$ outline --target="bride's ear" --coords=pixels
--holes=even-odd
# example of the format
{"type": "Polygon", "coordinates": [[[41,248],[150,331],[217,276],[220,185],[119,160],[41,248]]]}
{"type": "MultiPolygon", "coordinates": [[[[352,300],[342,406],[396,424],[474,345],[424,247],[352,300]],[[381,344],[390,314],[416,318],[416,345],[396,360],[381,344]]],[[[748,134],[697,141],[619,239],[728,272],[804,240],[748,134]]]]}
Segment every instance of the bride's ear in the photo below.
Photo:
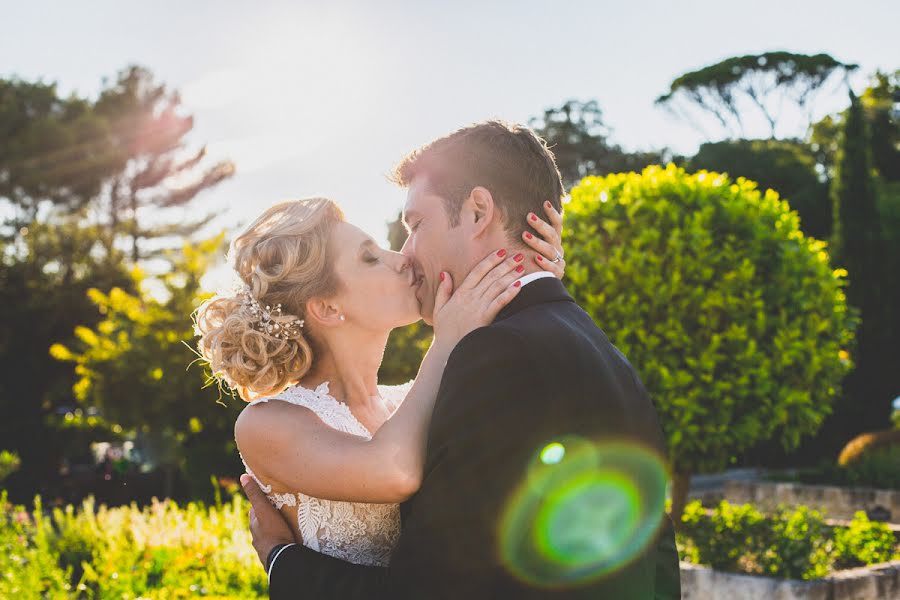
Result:
{"type": "Polygon", "coordinates": [[[344,321],[344,317],[340,307],[332,301],[326,299],[316,298],[312,298],[307,301],[305,318],[321,327],[332,327],[340,325],[344,321]]]}

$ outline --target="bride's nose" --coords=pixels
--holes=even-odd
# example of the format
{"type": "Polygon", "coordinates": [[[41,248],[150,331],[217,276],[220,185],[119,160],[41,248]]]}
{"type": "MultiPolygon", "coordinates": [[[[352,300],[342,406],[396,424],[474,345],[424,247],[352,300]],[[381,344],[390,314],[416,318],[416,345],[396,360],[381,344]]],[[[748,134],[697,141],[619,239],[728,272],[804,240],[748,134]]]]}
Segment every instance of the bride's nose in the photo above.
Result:
{"type": "Polygon", "coordinates": [[[412,260],[411,258],[399,253],[391,251],[390,255],[393,267],[399,273],[405,273],[408,269],[412,267],[412,260]]]}

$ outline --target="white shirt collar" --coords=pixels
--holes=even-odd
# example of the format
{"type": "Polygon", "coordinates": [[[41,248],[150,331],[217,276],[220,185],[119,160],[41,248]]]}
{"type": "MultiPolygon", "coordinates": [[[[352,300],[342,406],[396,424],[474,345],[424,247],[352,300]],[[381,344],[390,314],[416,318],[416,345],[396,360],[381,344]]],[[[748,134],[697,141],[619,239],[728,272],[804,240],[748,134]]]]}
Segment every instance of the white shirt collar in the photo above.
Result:
{"type": "Polygon", "coordinates": [[[540,271],[528,274],[519,279],[518,281],[521,282],[521,287],[523,287],[529,283],[538,279],[546,278],[551,277],[555,277],[554,273],[547,271],[540,271]]]}

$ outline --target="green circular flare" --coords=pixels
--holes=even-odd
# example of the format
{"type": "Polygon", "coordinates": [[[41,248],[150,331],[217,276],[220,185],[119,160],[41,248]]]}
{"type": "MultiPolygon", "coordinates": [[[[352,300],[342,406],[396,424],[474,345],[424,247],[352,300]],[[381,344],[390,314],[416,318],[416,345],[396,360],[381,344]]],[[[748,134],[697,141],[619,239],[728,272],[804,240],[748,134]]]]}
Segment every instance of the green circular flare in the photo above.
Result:
{"type": "Polygon", "coordinates": [[[532,584],[549,587],[558,587],[587,581],[604,576],[625,566],[642,553],[654,537],[663,516],[667,478],[664,462],[653,452],[633,443],[620,442],[593,444],[581,438],[571,437],[548,443],[536,456],[519,487],[507,504],[499,524],[501,558],[508,569],[519,578],[532,584]]]}

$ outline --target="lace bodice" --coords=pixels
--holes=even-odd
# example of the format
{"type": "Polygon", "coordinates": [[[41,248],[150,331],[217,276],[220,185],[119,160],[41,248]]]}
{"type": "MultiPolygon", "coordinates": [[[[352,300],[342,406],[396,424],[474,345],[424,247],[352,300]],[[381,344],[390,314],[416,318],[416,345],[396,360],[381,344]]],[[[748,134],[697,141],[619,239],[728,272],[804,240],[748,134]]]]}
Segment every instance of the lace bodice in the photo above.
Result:
{"type": "MultiPolygon", "coordinates": [[[[274,493],[271,486],[259,480],[244,462],[247,473],[255,479],[274,506],[280,510],[285,506],[296,507],[297,521],[296,525],[305,546],[317,551],[351,563],[386,567],[400,532],[399,505],[343,502],[315,498],[299,492],[274,493]]],[[[297,384],[276,395],[252,401],[249,406],[276,399],[309,408],[326,424],[334,429],[369,439],[372,435],[354,416],[347,405],[329,394],[328,381],[312,390],[297,384]]],[[[400,404],[412,385],[412,381],[398,386],[378,386],[381,397],[396,407],[400,404]]]]}

